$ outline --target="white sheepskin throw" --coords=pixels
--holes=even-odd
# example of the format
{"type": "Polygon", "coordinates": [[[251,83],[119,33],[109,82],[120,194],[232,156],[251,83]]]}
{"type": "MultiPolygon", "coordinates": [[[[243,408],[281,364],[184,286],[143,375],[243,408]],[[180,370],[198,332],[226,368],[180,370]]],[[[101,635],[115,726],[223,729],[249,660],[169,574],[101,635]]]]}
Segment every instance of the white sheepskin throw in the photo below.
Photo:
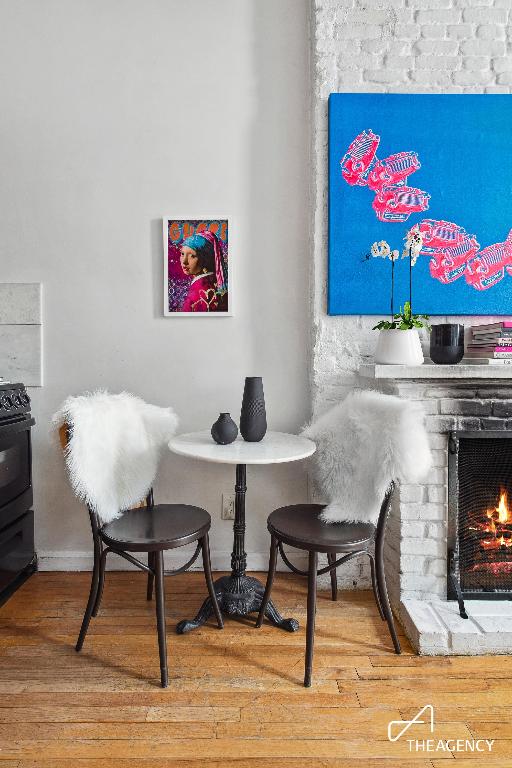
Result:
{"type": "Polygon", "coordinates": [[[154,481],[161,452],[176,431],[178,424],[177,416],[171,408],[164,408],[151,405],[129,393],[113,394],[102,391],[67,398],[52,420],[58,427],[65,423],[71,427],[71,434],[65,456],[71,484],[76,495],[96,512],[103,524],[121,516],[122,511],[134,506],[147,495],[154,481]]]}
{"type": "Polygon", "coordinates": [[[393,480],[414,483],[423,479],[431,467],[432,458],[424,423],[424,415],[420,405],[391,396],[372,391],[354,391],[340,404],[331,409],[302,433],[317,443],[317,450],[313,458],[315,479],[327,505],[320,516],[326,522],[356,521],[376,523],[386,491],[393,480]]]}

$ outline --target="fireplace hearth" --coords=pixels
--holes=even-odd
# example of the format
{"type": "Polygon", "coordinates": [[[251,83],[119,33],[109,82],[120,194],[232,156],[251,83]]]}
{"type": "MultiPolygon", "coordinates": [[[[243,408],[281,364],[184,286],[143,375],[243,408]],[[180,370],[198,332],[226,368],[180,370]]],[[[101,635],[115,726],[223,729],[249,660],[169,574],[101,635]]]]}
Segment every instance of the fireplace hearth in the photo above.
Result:
{"type": "Polygon", "coordinates": [[[512,431],[452,431],[449,436],[448,471],[448,599],[458,599],[461,618],[467,618],[467,609],[464,604],[464,600],[485,599],[512,599],[512,431]]]}

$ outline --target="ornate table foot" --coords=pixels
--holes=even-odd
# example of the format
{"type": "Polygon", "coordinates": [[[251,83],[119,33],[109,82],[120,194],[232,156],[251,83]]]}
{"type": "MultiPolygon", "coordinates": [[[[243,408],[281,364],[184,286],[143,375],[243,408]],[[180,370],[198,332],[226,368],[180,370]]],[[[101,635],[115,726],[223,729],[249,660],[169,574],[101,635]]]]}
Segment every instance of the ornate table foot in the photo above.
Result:
{"type": "MultiPolygon", "coordinates": [[[[231,616],[247,616],[250,612],[259,612],[264,592],[264,587],[259,580],[252,577],[231,575],[222,577],[213,584],[221,612],[231,616]]],[[[176,630],[179,635],[197,628],[206,622],[214,613],[211,600],[209,596],[203,603],[194,620],[183,620],[177,625],[176,630]]],[[[271,601],[269,601],[265,615],[273,624],[286,631],[293,632],[299,628],[298,622],[294,618],[284,619],[271,601]]]]}
{"type": "MultiPolygon", "coordinates": [[[[196,629],[202,625],[214,614],[213,606],[210,596],[203,603],[195,618],[191,620],[182,620],[177,624],[176,629],[177,634],[184,634],[194,629],[196,629]]],[[[219,595],[217,595],[217,596],[219,600],[219,595]]]]}
{"type": "Polygon", "coordinates": [[[283,618],[271,600],[269,600],[265,613],[265,617],[270,620],[273,624],[286,631],[291,632],[296,632],[299,628],[299,622],[293,618],[283,618]]]}

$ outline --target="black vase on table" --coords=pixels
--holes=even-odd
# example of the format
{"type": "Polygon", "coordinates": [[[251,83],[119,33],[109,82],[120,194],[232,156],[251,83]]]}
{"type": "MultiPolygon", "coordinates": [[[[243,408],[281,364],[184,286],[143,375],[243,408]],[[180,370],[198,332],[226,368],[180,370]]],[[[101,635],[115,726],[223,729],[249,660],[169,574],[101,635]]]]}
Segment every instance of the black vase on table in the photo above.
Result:
{"type": "Polygon", "coordinates": [[[430,338],[430,356],[433,362],[437,364],[456,364],[460,362],[464,355],[464,326],[461,324],[440,324],[432,326],[430,338]]]}
{"type": "Polygon", "coordinates": [[[231,417],[229,413],[221,413],[216,421],[211,428],[211,435],[215,442],[222,445],[226,445],[232,443],[236,438],[238,434],[238,429],[236,424],[231,417]]]}
{"type": "Polygon", "coordinates": [[[240,419],[240,432],[245,441],[252,442],[258,442],[262,440],[266,432],[267,428],[265,404],[262,379],[261,377],[246,377],[245,382],[240,419]]]}

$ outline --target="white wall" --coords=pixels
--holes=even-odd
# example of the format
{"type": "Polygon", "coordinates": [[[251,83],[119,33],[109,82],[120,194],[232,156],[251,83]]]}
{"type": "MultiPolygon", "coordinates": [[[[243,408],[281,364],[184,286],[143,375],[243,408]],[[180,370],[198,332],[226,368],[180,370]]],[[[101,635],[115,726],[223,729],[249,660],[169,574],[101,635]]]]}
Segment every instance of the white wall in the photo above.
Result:
{"type": "MultiPolygon", "coordinates": [[[[37,426],[34,432],[34,476],[37,546],[45,567],[86,564],[90,546],[87,515],[68,490],[61,454],[50,433],[50,417],[66,395],[97,387],[131,391],[156,404],[173,406],[180,416],[182,432],[208,427],[225,409],[238,418],[245,375],[263,375],[270,429],[296,431],[309,416],[308,375],[309,310],[308,297],[309,77],[308,0],[48,0],[0,0],[0,70],[2,74],[0,281],[44,283],[44,388],[31,391],[37,426]],[[162,318],[162,215],[207,216],[211,213],[233,216],[231,257],[236,269],[236,310],[234,318],[162,318]]],[[[220,520],[220,492],[233,489],[233,471],[220,465],[208,465],[165,456],[156,490],[157,499],[203,504],[213,516],[212,546],[215,567],[228,567],[232,523],[220,520]]],[[[267,553],[266,515],[275,506],[306,498],[305,466],[299,464],[248,470],[248,553],[267,553]]]]}

